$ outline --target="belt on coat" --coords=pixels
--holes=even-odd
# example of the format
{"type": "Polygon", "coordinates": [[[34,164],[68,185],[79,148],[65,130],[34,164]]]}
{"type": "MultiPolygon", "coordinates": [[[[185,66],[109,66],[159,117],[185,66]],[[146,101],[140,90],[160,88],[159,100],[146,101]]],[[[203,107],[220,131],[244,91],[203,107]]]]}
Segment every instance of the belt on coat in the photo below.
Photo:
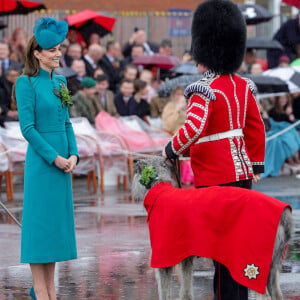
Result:
{"type": "Polygon", "coordinates": [[[45,133],[58,132],[62,132],[66,131],[66,129],[65,124],[56,124],[54,125],[50,125],[36,126],[37,131],[41,133],[45,133]]]}
{"type": "Polygon", "coordinates": [[[200,138],[195,142],[195,144],[199,144],[204,142],[215,141],[227,138],[240,137],[244,136],[243,134],[243,130],[241,129],[233,129],[235,130],[231,130],[224,132],[214,134],[200,138]]]}

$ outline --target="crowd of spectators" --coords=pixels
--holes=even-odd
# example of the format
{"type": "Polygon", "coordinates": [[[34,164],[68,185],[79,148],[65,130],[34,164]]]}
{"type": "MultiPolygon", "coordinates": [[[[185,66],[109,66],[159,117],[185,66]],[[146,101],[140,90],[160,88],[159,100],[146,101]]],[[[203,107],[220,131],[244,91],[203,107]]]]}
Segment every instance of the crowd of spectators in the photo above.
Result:
{"type": "MultiPolygon", "coordinates": [[[[102,110],[115,117],[135,115],[147,122],[149,116],[161,118],[162,128],[171,134],[175,134],[185,120],[185,116],[187,103],[183,96],[184,87],[180,86],[175,88],[169,97],[160,97],[157,92],[159,87],[162,82],[180,74],[175,74],[166,69],[158,71],[156,67],[147,67],[131,64],[135,59],[144,55],[152,55],[156,53],[167,55],[173,55],[171,39],[163,39],[159,44],[147,41],[145,31],[137,28],[123,46],[117,41],[109,40],[105,45],[101,43],[100,37],[95,33],[91,34],[88,43],[83,45],[78,41],[76,32],[71,28],[66,39],[60,46],[62,54],[60,61],[61,68],[69,68],[75,75],[67,76],[68,87],[72,95],[73,105],[69,112],[71,117],[86,117],[91,124],[95,124],[95,118],[102,110]]],[[[0,40],[0,125],[4,126],[5,121],[18,121],[17,105],[12,99],[13,85],[22,72],[24,60],[24,53],[28,37],[24,30],[19,28],[15,30],[10,40],[0,40]]],[[[261,108],[266,120],[271,117],[275,121],[283,121],[291,123],[300,118],[300,107],[297,100],[299,95],[294,95],[290,98],[283,96],[275,98],[263,99],[261,108]]],[[[243,63],[240,68],[239,73],[249,73],[255,75],[260,74],[268,68],[267,61],[256,57],[255,49],[247,49],[243,63]]],[[[287,67],[291,62],[289,56],[282,54],[277,61],[277,67],[287,67]]],[[[189,51],[185,51],[180,58],[182,62],[193,61],[189,51]]],[[[267,122],[266,129],[270,129],[267,122]]]]}
{"type": "MultiPolygon", "coordinates": [[[[70,111],[71,117],[86,117],[93,124],[98,113],[103,110],[115,117],[133,115],[145,120],[150,115],[161,117],[163,106],[171,99],[160,99],[157,94],[157,90],[163,79],[170,78],[172,74],[167,70],[160,70],[159,79],[157,68],[149,68],[131,64],[135,59],[144,55],[152,55],[156,53],[167,55],[172,55],[172,42],[168,39],[164,39],[159,43],[150,42],[146,40],[146,34],[144,30],[136,28],[128,41],[122,46],[116,41],[109,40],[105,45],[101,43],[100,37],[95,33],[91,34],[88,43],[83,45],[77,39],[78,35],[73,29],[69,30],[68,37],[60,46],[62,54],[60,61],[60,68],[69,68],[74,74],[67,76],[68,87],[71,92],[74,105],[70,111]],[[154,107],[156,102],[161,102],[158,110],[154,107]]],[[[17,78],[21,75],[24,62],[24,54],[28,37],[23,29],[19,28],[14,31],[10,41],[4,39],[0,41],[0,125],[4,126],[5,122],[18,120],[17,104],[12,101],[13,86],[17,78]]],[[[191,56],[184,52],[183,61],[191,60],[191,56]]]]}

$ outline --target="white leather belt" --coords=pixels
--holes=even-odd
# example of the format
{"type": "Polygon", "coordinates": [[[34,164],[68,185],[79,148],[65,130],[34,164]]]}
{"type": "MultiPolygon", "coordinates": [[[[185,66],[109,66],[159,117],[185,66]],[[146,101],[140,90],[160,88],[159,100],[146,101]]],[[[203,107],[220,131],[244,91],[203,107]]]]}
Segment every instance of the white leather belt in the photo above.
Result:
{"type": "Polygon", "coordinates": [[[219,140],[232,137],[238,137],[243,136],[243,130],[241,129],[233,129],[235,130],[231,130],[224,132],[214,134],[200,138],[199,138],[195,144],[199,144],[204,142],[213,141],[219,140]]]}

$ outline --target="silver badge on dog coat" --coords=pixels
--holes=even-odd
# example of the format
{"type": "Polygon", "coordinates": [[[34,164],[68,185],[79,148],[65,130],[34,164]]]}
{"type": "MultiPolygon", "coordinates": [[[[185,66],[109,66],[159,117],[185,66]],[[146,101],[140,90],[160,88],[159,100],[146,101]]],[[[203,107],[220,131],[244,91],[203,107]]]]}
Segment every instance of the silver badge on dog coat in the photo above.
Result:
{"type": "Polygon", "coordinates": [[[257,275],[259,275],[260,274],[258,270],[258,266],[257,268],[254,264],[249,265],[248,263],[247,266],[244,270],[246,278],[247,276],[250,280],[252,279],[256,279],[257,275]]]}

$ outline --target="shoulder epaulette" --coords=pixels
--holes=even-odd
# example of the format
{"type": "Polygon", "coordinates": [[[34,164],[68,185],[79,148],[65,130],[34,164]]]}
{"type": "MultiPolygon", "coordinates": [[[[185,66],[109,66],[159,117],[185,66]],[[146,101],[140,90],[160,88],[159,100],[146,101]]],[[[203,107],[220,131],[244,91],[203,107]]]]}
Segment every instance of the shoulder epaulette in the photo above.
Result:
{"type": "Polygon", "coordinates": [[[258,92],[256,84],[250,79],[246,77],[242,77],[247,83],[253,95],[256,96],[258,92]]]}
{"type": "Polygon", "coordinates": [[[202,94],[211,100],[216,100],[216,97],[212,89],[207,82],[205,78],[203,78],[198,81],[191,84],[185,89],[184,94],[185,98],[187,99],[194,93],[198,93],[202,94]]]}

